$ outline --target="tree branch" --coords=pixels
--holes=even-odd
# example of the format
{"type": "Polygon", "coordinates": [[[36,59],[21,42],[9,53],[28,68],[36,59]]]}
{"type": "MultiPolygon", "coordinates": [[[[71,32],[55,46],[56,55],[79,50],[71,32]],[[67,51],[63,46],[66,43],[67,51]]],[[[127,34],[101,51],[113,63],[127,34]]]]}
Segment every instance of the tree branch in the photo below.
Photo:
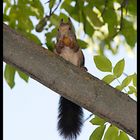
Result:
{"type": "Polygon", "coordinates": [[[38,45],[22,36],[18,33],[4,24],[3,27],[3,45],[4,51],[3,58],[5,62],[14,66],[24,72],[31,77],[37,81],[48,87],[56,92],[62,96],[81,106],[109,122],[115,125],[130,135],[135,138],[137,137],[137,107],[136,102],[127,95],[119,91],[108,85],[104,82],[100,80],[88,73],[82,70],[68,62],[46,49],[38,45]]]}

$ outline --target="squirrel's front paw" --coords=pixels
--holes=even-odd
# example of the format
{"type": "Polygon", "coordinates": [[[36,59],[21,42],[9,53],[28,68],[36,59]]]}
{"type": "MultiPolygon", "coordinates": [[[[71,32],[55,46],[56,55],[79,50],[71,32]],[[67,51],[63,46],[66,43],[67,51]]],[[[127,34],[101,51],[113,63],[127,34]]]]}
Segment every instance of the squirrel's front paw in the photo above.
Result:
{"type": "Polygon", "coordinates": [[[82,70],[87,71],[89,70],[85,67],[81,67],[82,70]]]}

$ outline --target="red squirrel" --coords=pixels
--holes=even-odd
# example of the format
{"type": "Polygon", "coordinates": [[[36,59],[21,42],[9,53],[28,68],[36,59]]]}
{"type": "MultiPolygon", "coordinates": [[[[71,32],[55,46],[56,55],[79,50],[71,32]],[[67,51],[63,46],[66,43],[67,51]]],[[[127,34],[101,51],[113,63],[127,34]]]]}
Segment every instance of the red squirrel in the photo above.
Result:
{"type": "MultiPolygon", "coordinates": [[[[65,59],[66,60],[79,67],[83,69],[87,70],[84,66],[84,57],[83,53],[78,44],[74,30],[70,18],[68,18],[68,22],[64,23],[62,18],[58,28],[57,41],[54,52],[65,59]]],[[[76,139],[80,132],[81,132],[81,128],[83,124],[83,111],[81,107],[70,101],[61,96],[60,99],[59,103],[59,107],[58,112],[59,112],[58,119],[58,130],[61,136],[66,139],[73,140],[71,139],[76,139]]]]}

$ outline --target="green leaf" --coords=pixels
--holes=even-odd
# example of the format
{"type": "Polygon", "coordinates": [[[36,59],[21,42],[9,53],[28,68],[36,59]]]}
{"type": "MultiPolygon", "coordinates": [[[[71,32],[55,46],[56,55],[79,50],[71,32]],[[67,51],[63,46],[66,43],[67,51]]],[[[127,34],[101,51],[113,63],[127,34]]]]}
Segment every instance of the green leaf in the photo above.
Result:
{"type": "Polygon", "coordinates": [[[88,43],[82,40],[78,39],[77,38],[78,44],[80,47],[80,48],[84,49],[88,47],[88,45],[87,47],[88,43]]]}
{"type": "Polygon", "coordinates": [[[117,89],[121,91],[123,90],[121,89],[125,88],[121,85],[119,85],[115,87],[117,89]]]}
{"type": "Polygon", "coordinates": [[[137,77],[136,73],[134,74],[133,75],[133,83],[136,88],[137,85],[137,77]]]}
{"type": "Polygon", "coordinates": [[[15,76],[15,68],[11,66],[8,64],[6,64],[4,74],[5,79],[7,83],[10,87],[11,88],[13,88],[15,84],[14,80],[15,76]]]}
{"type": "Polygon", "coordinates": [[[30,7],[29,8],[33,11],[35,12],[37,18],[41,19],[42,17],[43,19],[44,13],[44,8],[41,2],[42,1],[36,0],[31,0],[33,1],[29,1],[30,5],[30,7]]]}
{"type": "Polygon", "coordinates": [[[129,138],[127,134],[125,132],[121,131],[120,132],[120,136],[119,134],[118,140],[129,140],[129,138]]]}
{"type": "Polygon", "coordinates": [[[66,14],[62,13],[61,12],[59,16],[61,20],[63,18],[64,21],[68,21],[68,16],[66,14]]]}
{"type": "Polygon", "coordinates": [[[137,93],[137,92],[136,88],[132,86],[128,86],[130,91],[129,95],[131,93],[137,93]]]}
{"type": "Polygon", "coordinates": [[[60,22],[61,19],[60,19],[58,15],[53,14],[50,19],[51,23],[57,27],[59,26],[60,22]]]}
{"type": "Polygon", "coordinates": [[[130,75],[126,77],[122,82],[122,87],[125,87],[129,85],[133,77],[134,76],[130,75]]]}
{"type": "Polygon", "coordinates": [[[3,15],[3,21],[9,21],[9,16],[8,16],[4,14],[3,15]]]}
{"type": "Polygon", "coordinates": [[[67,8],[66,7],[66,6],[71,5],[71,1],[69,0],[67,0],[63,2],[60,8],[63,9],[67,8]]]}
{"type": "Polygon", "coordinates": [[[15,5],[13,5],[10,10],[9,17],[10,21],[9,19],[9,26],[14,29],[16,28],[16,23],[17,15],[16,14],[17,10],[16,12],[17,6],[15,5]]]}
{"type": "Polygon", "coordinates": [[[55,44],[52,40],[55,36],[56,38],[57,30],[55,27],[51,32],[46,33],[46,44],[48,48],[48,49],[52,51],[54,47],[55,44]]]}
{"type": "Polygon", "coordinates": [[[17,71],[20,77],[26,82],[28,82],[29,76],[22,72],[18,70],[19,71],[17,71]]]}
{"type": "Polygon", "coordinates": [[[118,128],[114,126],[110,126],[107,130],[106,132],[103,140],[117,140],[118,138],[118,128]]]}
{"type": "Polygon", "coordinates": [[[111,72],[112,70],[112,64],[110,60],[106,57],[101,55],[96,55],[98,56],[94,56],[94,60],[96,67],[100,70],[104,72],[111,72]]]}
{"type": "Polygon", "coordinates": [[[93,25],[97,27],[101,27],[103,24],[104,23],[99,20],[101,19],[99,19],[97,14],[90,8],[89,7],[91,6],[88,6],[84,7],[84,13],[91,21],[93,25]]]}
{"type": "MultiPolygon", "coordinates": [[[[76,3],[72,6],[79,9],[80,10],[82,10],[84,7],[84,1],[80,1],[80,4],[79,1],[75,0],[74,0],[76,3]]],[[[73,1],[73,0],[72,0],[72,1],[73,1]]]]}
{"type": "Polygon", "coordinates": [[[101,0],[96,1],[92,1],[90,0],[88,5],[91,7],[89,8],[93,8],[94,5],[98,10],[100,10],[101,13],[105,5],[105,1],[101,0]]]}
{"type": "Polygon", "coordinates": [[[112,37],[116,32],[116,28],[115,28],[118,24],[117,16],[114,9],[113,8],[113,4],[111,7],[107,7],[103,15],[104,22],[108,24],[109,37],[112,37]]]}
{"type": "MultiPolygon", "coordinates": [[[[26,17],[29,18],[29,16],[34,16],[38,17],[38,15],[35,10],[36,9],[34,9],[30,6],[31,7],[27,6],[27,2],[28,3],[27,1],[24,5],[23,3],[23,0],[22,0],[21,4],[18,4],[17,7],[17,13],[18,11],[17,15],[21,18],[26,18],[26,17]],[[24,6],[24,9],[23,7],[24,6]],[[23,16],[24,16],[24,17],[23,17],[23,16]]],[[[19,1],[18,0],[18,2],[19,2],[19,1]]]]}
{"type": "Polygon", "coordinates": [[[104,125],[97,127],[93,132],[91,135],[89,140],[101,140],[106,126],[104,125]]]}
{"type": "Polygon", "coordinates": [[[134,47],[137,40],[137,33],[133,26],[133,22],[130,22],[125,19],[123,19],[123,27],[121,31],[121,32],[124,36],[127,42],[130,46],[132,49],[134,47]]]}
{"type": "Polygon", "coordinates": [[[128,11],[132,14],[136,16],[137,16],[137,1],[136,0],[133,0],[129,1],[129,2],[126,8],[127,8],[128,11]]]}
{"type": "Polygon", "coordinates": [[[23,15],[22,14],[23,17],[18,16],[17,18],[18,20],[18,25],[17,26],[19,31],[25,32],[29,32],[28,33],[32,31],[34,28],[33,24],[29,17],[27,17],[23,15]]]}
{"type": "Polygon", "coordinates": [[[110,74],[106,76],[102,79],[102,80],[109,84],[114,80],[115,80],[115,76],[111,74],[110,74]]]}
{"type": "Polygon", "coordinates": [[[67,1],[69,0],[65,1],[64,1],[61,6],[61,9],[63,9],[74,19],[79,22],[80,22],[80,19],[79,14],[80,10],[76,10],[79,8],[71,6],[70,3],[72,1],[67,1]]]}
{"type": "Polygon", "coordinates": [[[104,125],[106,121],[97,116],[96,116],[91,120],[89,121],[94,125],[104,125]]]}
{"type": "Polygon", "coordinates": [[[44,18],[42,18],[36,26],[35,29],[37,32],[41,32],[44,28],[47,22],[46,23],[47,19],[45,16],[44,18]]]}
{"type": "Polygon", "coordinates": [[[86,18],[86,14],[85,16],[84,12],[81,13],[81,18],[83,22],[84,26],[84,29],[85,33],[91,37],[92,37],[93,33],[94,33],[94,29],[92,25],[90,23],[86,18]]]}
{"type": "Polygon", "coordinates": [[[124,70],[125,63],[124,59],[123,59],[119,61],[115,66],[113,70],[113,71],[114,74],[117,78],[121,76],[124,70]]]}
{"type": "Polygon", "coordinates": [[[31,33],[25,33],[26,37],[35,42],[36,44],[41,45],[41,42],[39,38],[35,35],[31,33]]]}
{"type": "Polygon", "coordinates": [[[63,21],[66,22],[68,21],[68,16],[62,13],[61,12],[59,16],[55,14],[53,14],[50,18],[50,22],[52,23],[49,24],[49,28],[53,25],[57,27],[60,25],[60,22],[63,17],[63,21]]]}
{"type": "Polygon", "coordinates": [[[126,93],[129,94],[133,94],[133,91],[130,90],[126,93]]]}
{"type": "Polygon", "coordinates": [[[52,9],[56,1],[54,0],[50,0],[49,3],[49,8],[52,9]]]}
{"type": "Polygon", "coordinates": [[[11,4],[10,1],[5,1],[5,5],[6,4],[4,8],[4,14],[7,14],[8,9],[11,8],[11,4]]]}

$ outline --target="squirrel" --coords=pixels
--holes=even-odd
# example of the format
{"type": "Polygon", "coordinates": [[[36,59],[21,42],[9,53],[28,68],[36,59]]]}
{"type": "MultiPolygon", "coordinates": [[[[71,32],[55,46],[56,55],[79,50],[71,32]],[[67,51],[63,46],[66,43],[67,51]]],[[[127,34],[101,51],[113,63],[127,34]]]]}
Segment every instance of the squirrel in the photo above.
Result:
{"type": "MultiPolygon", "coordinates": [[[[62,18],[59,26],[58,28],[57,41],[57,43],[56,41],[54,52],[58,55],[62,57],[66,60],[79,67],[87,71],[86,67],[84,67],[85,60],[84,57],[83,53],[78,44],[74,30],[74,28],[70,19],[71,18],[68,18],[68,22],[64,23],[62,18]]],[[[59,101],[59,105],[58,112],[59,112],[58,117],[58,123],[57,127],[60,134],[63,138],[71,140],[74,139],[76,139],[79,134],[80,134],[82,125],[83,125],[83,111],[81,107],[72,102],[61,96],[59,101]]]]}

